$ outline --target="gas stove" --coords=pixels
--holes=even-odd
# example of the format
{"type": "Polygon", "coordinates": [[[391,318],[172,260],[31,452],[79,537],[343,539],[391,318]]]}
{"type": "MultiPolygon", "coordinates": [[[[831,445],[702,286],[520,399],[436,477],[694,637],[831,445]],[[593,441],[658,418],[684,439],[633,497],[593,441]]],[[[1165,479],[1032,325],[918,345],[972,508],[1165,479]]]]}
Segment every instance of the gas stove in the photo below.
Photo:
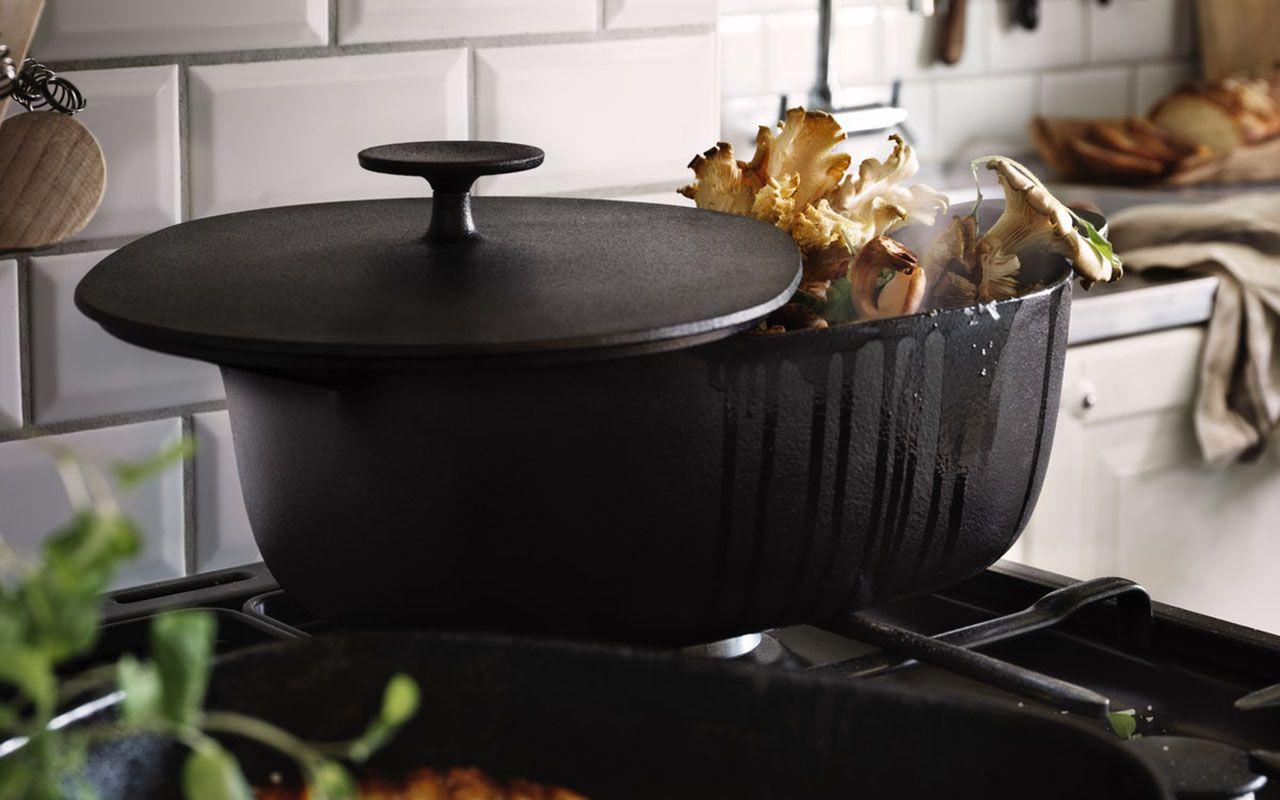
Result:
{"type": "MultiPolygon", "coordinates": [[[[1181,798],[1280,798],[1280,780],[1267,780],[1280,771],[1280,637],[1156,603],[1136,583],[1115,577],[1079,582],[1009,562],[1001,562],[977,576],[945,590],[819,624],[795,626],[684,649],[689,657],[734,659],[767,668],[844,674],[850,680],[869,680],[979,695],[992,700],[1071,715],[1109,731],[1108,713],[1132,716],[1137,735],[1125,742],[1157,763],[1181,798]]],[[[282,591],[262,564],[253,565],[115,592],[105,599],[103,636],[93,654],[76,668],[110,661],[143,645],[150,616],[178,608],[206,608],[217,614],[219,653],[275,641],[303,639],[338,628],[307,613],[282,591]]]]}

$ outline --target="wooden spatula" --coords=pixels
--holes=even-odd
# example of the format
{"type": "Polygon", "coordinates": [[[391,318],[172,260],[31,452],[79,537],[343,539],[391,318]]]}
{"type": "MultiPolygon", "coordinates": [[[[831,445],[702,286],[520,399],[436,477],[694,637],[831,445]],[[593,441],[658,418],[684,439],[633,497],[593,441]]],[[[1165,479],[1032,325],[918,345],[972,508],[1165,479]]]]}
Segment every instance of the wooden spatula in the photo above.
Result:
{"type": "MultiPolygon", "coordinates": [[[[20,113],[0,123],[0,251],[44,247],[65,239],[83,228],[99,206],[105,189],[106,169],[102,149],[89,131],[72,117],[49,111],[20,113]]],[[[7,45],[15,65],[20,67],[26,54],[45,0],[4,0],[0,5],[0,43],[7,45]]],[[[9,102],[7,98],[0,102],[0,120],[9,102]]]]}

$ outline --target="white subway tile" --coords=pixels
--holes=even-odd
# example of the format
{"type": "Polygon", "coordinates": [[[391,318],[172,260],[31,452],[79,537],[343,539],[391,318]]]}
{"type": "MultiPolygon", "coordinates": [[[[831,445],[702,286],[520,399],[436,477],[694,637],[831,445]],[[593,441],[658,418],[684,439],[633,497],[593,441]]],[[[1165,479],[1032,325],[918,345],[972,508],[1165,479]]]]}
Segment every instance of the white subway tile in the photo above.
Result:
{"type": "Polygon", "coordinates": [[[399,141],[467,138],[468,83],[466,50],[446,50],[197,67],[190,70],[190,189],[193,215],[200,216],[260,207],[319,201],[427,194],[426,185],[411,178],[371,173],[360,168],[355,154],[367,146],[399,141]]]}
{"type": "Polygon", "coordinates": [[[1012,22],[1011,0],[1002,0],[994,8],[988,20],[989,64],[992,70],[1025,70],[1056,66],[1080,64],[1086,61],[1085,30],[1087,26],[1085,3],[1080,0],[1050,0],[1040,3],[1040,23],[1035,30],[1028,30],[1012,22]]]}
{"type": "Polygon", "coordinates": [[[937,60],[939,30],[943,17],[939,13],[927,18],[907,10],[905,4],[893,4],[882,7],[884,77],[889,79],[928,76],[970,75],[984,70],[988,63],[988,39],[996,11],[993,0],[968,0],[965,24],[965,41],[961,58],[955,65],[947,65],[937,60]]]}
{"type": "MultiPolygon", "coordinates": [[[[178,419],[168,419],[0,444],[0,537],[21,556],[35,556],[46,536],[69,521],[73,512],[54,462],[53,449],[66,449],[89,462],[104,467],[116,461],[143,460],[173,443],[182,431],[178,419]]],[[[184,571],[183,488],[181,468],[175,465],[137,488],[116,493],[123,510],[139,525],[143,545],[141,554],[125,566],[113,584],[114,588],[182,576],[184,571]]]]}
{"type": "Polygon", "coordinates": [[[217,0],[47,0],[33,52],[43,59],[66,59],[319,45],[328,43],[328,0],[217,0]]]}
{"type": "Polygon", "coordinates": [[[763,13],[767,12],[809,9],[817,8],[817,0],[721,0],[721,15],[744,13],[763,13]]]}
{"type": "Polygon", "coordinates": [[[680,179],[690,158],[713,144],[717,139],[719,100],[715,68],[715,38],[709,35],[477,50],[476,57],[476,132],[479,139],[525,142],[546,149],[546,164],[530,172],[484,179],[477,188],[487,194],[519,193],[523,194],[645,184],[680,179]]]}
{"type": "Polygon", "coordinates": [[[723,97],[734,97],[756,95],[766,91],[765,56],[765,36],[763,18],[758,15],[736,15],[722,17],[718,31],[719,39],[721,92],[723,97]]]}
{"type": "Polygon", "coordinates": [[[668,192],[651,193],[636,195],[620,196],[612,199],[622,201],[652,203],[665,205],[694,206],[694,201],[681,195],[674,189],[668,192]]]}
{"type": "Polygon", "coordinates": [[[1009,76],[964,78],[937,84],[935,101],[936,145],[933,150],[938,159],[966,161],[970,158],[991,152],[1015,155],[1030,148],[1025,126],[1036,110],[1036,78],[1028,75],[1009,76]]]}
{"type": "Polygon", "coordinates": [[[839,82],[846,85],[852,85],[876,81],[883,75],[883,62],[879,8],[869,5],[859,5],[836,9],[833,20],[834,34],[832,46],[832,64],[839,82]]]}
{"type": "Polygon", "coordinates": [[[212,365],[143,350],[112,337],[85,316],[74,305],[74,288],[93,265],[107,255],[106,251],[39,257],[31,260],[31,309],[33,403],[35,421],[41,424],[218,399],[223,395],[220,374],[212,365]]]}
{"type": "Polygon", "coordinates": [[[1099,116],[1108,117],[1127,116],[1130,112],[1130,70],[1122,67],[1073,70],[1045,73],[1041,80],[1040,113],[1047,115],[1085,117],[1099,116]]]}
{"type": "Polygon", "coordinates": [[[1189,0],[1130,0],[1126,2],[1114,2],[1104,6],[1090,3],[1090,54],[1093,61],[1129,61],[1187,56],[1191,50],[1191,30],[1192,26],[1189,0]]]}
{"type": "Polygon", "coordinates": [[[933,152],[935,137],[934,89],[930,83],[919,81],[903,83],[900,88],[899,105],[908,112],[907,127],[912,137],[911,141],[920,160],[936,160],[941,156],[933,152]]]}
{"type": "Polygon", "coordinates": [[[1196,74],[1193,62],[1187,61],[1181,61],[1170,63],[1141,65],[1136,69],[1135,112],[1141,115],[1147,114],[1155,104],[1175,89],[1192,80],[1196,74]]]}
{"type": "Polygon", "coordinates": [[[18,274],[16,261],[0,261],[0,431],[21,427],[21,392],[18,290],[18,274]]]}
{"type": "Polygon", "coordinates": [[[196,570],[208,571],[246,564],[260,559],[245,510],[232,441],[230,421],[227,412],[212,412],[194,415],[195,460],[196,570]]]}
{"type": "Polygon", "coordinates": [[[393,41],[595,30],[598,12],[596,0],[338,0],[338,39],[341,44],[393,41]]]}
{"type": "Polygon", "coordinates": [[[80,239],[146,233],[180,221],[178,114],[178,67],[164,66],[70,72],[66,74],[84,94],[89,104],[77,117],[95,135],[104,151],[108,178],[102,203],[87,226],[76,236],[80,239]]]}
{"type": "Polygon", "coordinates": [[[719,5],[716,0],[604,0],[604,25],[606,29],[619,29],[685,25],[715,24],[719,5]]]}
{"type": "Polygon", "coordinates": [[[816,71],[818,16],[817,11],[797,11],[765,15],[766,46],[765,50],[766,86],[768,91],[803,94],[813,87],[816,71]]]}

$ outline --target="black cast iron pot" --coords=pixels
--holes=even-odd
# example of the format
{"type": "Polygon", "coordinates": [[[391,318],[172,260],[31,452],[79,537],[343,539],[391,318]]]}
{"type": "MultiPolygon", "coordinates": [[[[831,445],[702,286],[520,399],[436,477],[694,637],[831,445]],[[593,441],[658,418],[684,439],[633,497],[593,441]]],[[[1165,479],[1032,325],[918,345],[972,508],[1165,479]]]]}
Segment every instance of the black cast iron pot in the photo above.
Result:
{"type": "MultiPolygon", "coordinates": [[[[788,299],[798,277],[798,256],[785,233],[743,218],[665,206],[540,198],[479,198],[473,215],[500,233],[470,245],[464,227],[435,237],[441,214],[470,221],[473,209],[437,187],[432,233],[422,239],[414,222],[434,211],[430,200],[381,201],[274,209],[184,223],[123,248],[94,269],[76,292],[79,306],[113,333],[141,345],[221,364],[245,502],[262,557],[283,587],[312,612],[343,622],[463,628],[674,644],[711,640],[862,608],[956,582],[987,567],[1013,544],[1031,513],[1047,463],[1058,404],[1071,290],[1069,266],[1059,258],[1025,259],[1024,281],[1048,281],[1047,287],[1000,303],[776,336],[732,335],[788,299]]],[[[440,160],[393,161],[439,182],[440,160]]]]}
{"type": "MultiPolygon", "coordinates": [[[[378,705],[385,682],[395,673],[409,673],[422,688],[422,706],[416,717],[368,766],[372,773],[395,779],[420,767],[478,766],[497,778],[521,777],[564,786],[595,800],[817,800],[899,798],[1121,798],[1139,800],[1173,797],[1162,779],[1114,737],[1064,717],[927,691],[906,692],[868,682],[701,661],[682,656],[473,636],[407,634],[340,636],[257,649],[224,659],[215,670],[206,709],[249,713],[312,741],[340,741],[359,734],[378,705]]],[[[94,746],[85,770],[104,800],[182,798],[178,781],[185,749],[165,739],[135,737],[94,746]]],[[[291,784],[297,779],[287,759],[228,737],[251,782],[263,787],[276,770],[291,784]]]]}

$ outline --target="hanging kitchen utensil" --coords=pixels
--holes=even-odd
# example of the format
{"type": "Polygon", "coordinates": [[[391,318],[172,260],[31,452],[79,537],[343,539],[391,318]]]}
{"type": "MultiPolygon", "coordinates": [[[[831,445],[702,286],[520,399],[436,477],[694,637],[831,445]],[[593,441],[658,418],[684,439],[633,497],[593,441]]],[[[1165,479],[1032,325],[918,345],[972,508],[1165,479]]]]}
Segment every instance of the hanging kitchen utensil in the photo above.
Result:
{"type": "Polygon", "coordinates": [[[951,65],[957,64],[962,57],[965,43],[966,11],[966,0],[949,0],[948,7],[939,32],[939,43],[938,56],[939,60],[946,64],[951,65]]]}
{"type": "Polygon", "coordinates": [[[1040,22],[1040,0],[1015,0],[1012,19],[1015,24],[1029,30],[1036,30],[1040,22]]]}
{"type": "Polygon", "coordinates": [[[25,55],[43,7],[43,0],[7,0],[0,12],[0,103],[0,195],[0,251],[37,248],[54,244],[80,231],[96,212],[105,190],[106,170],[104,154],[92,133],[70,116],[84,108],[85,100],[73,84],[25,55]],[[29,111],[4,119],[4,114],[11,98],[29,111]]]}
{"type": "MultiPolygon", "coordinates": [[[[44,7],[44,0],[5,0],[0,5],[0,52],[0,84],[0,88],[15,79],[26,55],[44,7]]],[[[0,90],[0,119],[3,119],[8,105],[8,93],[0,90]]]]}
{"type": "Polygon", "coordinates": [[[1020,274],[1046,287],[1000,303],[776,336],[735,336],[789,299],[800,275],[800,255],[786,232],[748,218],[676,206],[581,199],[466,195],[475,176],[532,168],[541,151],[514,144],[450,142],[376,148],[361,154],[366,168],[428,178],[437,196],[273,208],[192,220],[127,244],[94,267],[76,290],[77,306],[112,334],[144,347],[221,365],[246,505],[263,558],[289,595],[323,618],[691,644],[857,609],[959,580],[994,562],[1013,543],[1033,508],[1049,453],[1065,351],[1071,271],[1063,258],[1027,254],[1020,274]]]}

